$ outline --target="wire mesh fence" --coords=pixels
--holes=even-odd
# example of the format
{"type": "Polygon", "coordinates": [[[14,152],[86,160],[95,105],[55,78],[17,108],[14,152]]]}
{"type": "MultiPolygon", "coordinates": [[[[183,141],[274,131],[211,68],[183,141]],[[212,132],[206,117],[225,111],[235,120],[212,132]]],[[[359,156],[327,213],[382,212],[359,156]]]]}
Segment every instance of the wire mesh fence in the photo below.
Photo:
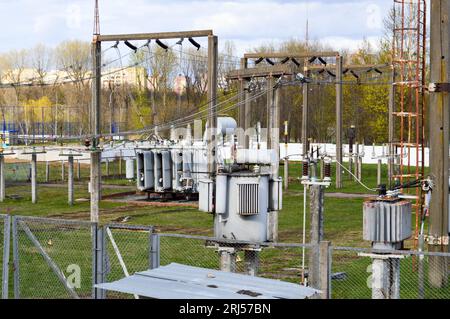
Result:
{"type": "MultiPolygon", "coordinates": [[[[375,252],[369,249],[334,247],[323,245],[312,245],[269,243],[252,243],[217,239],[209,237],[156,233],[153,227],[148,227],[113,224],[102,226],[88,222],[70,221],[28,217],[14,217],[12,225],[13,243],[13,266],[10,270],[10,297],[31,299],[98,298],[94,285],[101,282],[114,282],[143,271],[174,263],[208,269],[228,271],[310,286],[315,288],[331,286],[331,299],[369,299],[373,298],[412,299],[450,299],[450,285],[448,281],[450,254],[406,251],[375,252]],[[103,234],[99,243],[99,231],[103,234]],[[327,282],[323,284],[324,277],[327,282]]],[[[112,292],[105,292],[104,298],[115,299],[128,299],[136,296],[112,292]]],[[[10,234],[6,227],[7,217],[0,215],[0,235],[10,234]]],[[[4,252],[5,245],[9,240],[6,236],[0,249],[4,252]]],[[[8,254],[2,254],[4,258],[3,267],[7,264],[8,254]]]]}
{"type": "Polygon", "coordinates": [[[14,217],[13,222],[14,286],[14,298],[19,299],[56,299],[79,298],[91,298],[93,287],[93,250],[92,237],[95,230],[95,225],[89,222],[57,220],[25,217],[14,217]]]}
{"type": "Polygon", "coordinates": [[[449,265],[450,253],[434,253],[411,251],[400,251],[384,252],[380,254],[373,254],[371,250],[350,248],[344,248],[334,247],[332,254],[332,298],[337,299],[450,299],[449,265]]]}
{"type": "Polygon", "coordinates": [[[5,163],[5,181],[9,183],[24,182],[30,181],[31,177],[31,164],[22,162],[23,163],[5,163]]]}
{"type": "MultiPolygon", "coordinates": [[[[37,179],[38,183],[59,183],[68,181],[69,167],[67,159],[58,160],[45,162],[38,162],[37,167],[37,179]]],[[[31,179],[31,163],[27,162],[10,162],[5,164],[5,182],[11,184],[29,182],[31,179]]],[[[102,175],[104,179],[122,179],[125,175],[125,161],[118,158],[107,158],[102,163],[102,175]]],[[[74,159],[74,181],[86,181],[90,179],[90,159],[74,159]]]]}
{"type": "MultiPolygon", "coordinates": [[[[137,227],[121,225],[106,225],[105,230],[106,253],[105,278],[106,282],[113,282],[129,276],[139,272],[147,270],[151,268],[151,236],[153,232],[153,227],[137,227]]],[[[107,299],[116,299],[133,298],[133,296],[109,291],[105,293],[107,299]]]]}
{"type": "Polygon", "coordinates": [[[217,239],[205,237],[168,234],[159,234],[160,240],[160,265],[165,266],[173,263],[177,263],[197,267],[218,270],[225,270],[237,273],[251,275],[256,275],[263,278],[280,280],[299,284],[307,281],[308,275],[308,258],[314,246],[310,245],[292,244],[286,244],[248,243],[236,241],[217,241],[217,239]]]}
{"type": "Polygon", "coordinates": [[[2,260],[0,268],[1,272],[1,293],[2,299],[7,299],[9,290],[9,266],[10,244],[10,217],[6,215],[0,215],[0,255],[2,260]]]}

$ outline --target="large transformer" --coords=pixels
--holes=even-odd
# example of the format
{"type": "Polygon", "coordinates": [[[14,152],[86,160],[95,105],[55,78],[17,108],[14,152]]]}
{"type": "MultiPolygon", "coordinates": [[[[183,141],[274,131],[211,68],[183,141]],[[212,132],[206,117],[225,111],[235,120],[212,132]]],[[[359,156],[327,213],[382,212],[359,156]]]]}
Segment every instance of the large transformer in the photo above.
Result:
{"type": "Polygon", "coordinates": [[[172,145],[151,145],[136,151],[137,165],[137,189],[142,192],[165,193],[198,193],[198,182],[204,178],[204,174],[201,173],[205,171],[206,161],[205,150],[200,146],[182,146],[176,144],[172,145]]]}
{"type": "Polygon", "coordinates": [[[240,150],[236,151],[236,157],[233,165],[224,168],[217,174],[214,189],[212,181],[201,181],[200,186],[200,210],[214,213],[214,224],[215,236],[218,240],[223,239],[228,239],[252,242],[264,242],[273,241],[275,224],[273,216],[282,209],[282,179],[271,177],[270,169],[271,164],[276,157],[273,150],[240,150]],[[248,169],[249,165],[253,169],[248,169]]]}

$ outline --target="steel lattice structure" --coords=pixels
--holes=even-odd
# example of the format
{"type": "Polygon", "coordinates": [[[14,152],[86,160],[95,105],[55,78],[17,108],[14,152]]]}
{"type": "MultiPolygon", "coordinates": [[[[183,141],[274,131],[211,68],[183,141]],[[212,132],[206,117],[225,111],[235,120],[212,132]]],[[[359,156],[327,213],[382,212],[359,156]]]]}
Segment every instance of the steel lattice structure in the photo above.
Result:
{"type": "MultiPolygon", "coordinates": [[[[403,184],[423,179],[425,173],[424,169],[425,149],[425,100],[426,62],[426,41],[427,9],[425,0],[394,0],[393,21],[393,61],[394,77],[393,90],[395,98],[393,111],[391,115],[394,134],[391,138],[391,150],[395,153],[394,171],[392,183],[403,184]]],[[[423,198],[421,189],[417,188],[414,192],[416,217],[416,228],[415,245],[417,245],[417,239],[420,218],[423,213],[423,198]]]]}

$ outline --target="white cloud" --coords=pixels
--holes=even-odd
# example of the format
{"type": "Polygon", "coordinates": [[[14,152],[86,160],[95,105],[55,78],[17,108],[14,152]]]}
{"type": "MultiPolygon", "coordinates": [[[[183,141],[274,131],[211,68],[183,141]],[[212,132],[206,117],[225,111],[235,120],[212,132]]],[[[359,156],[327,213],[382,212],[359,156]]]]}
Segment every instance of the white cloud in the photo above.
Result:
{"type": "MultiPolygon", "coordinates": [[[[341,0],[310,0],[307,8],[306,1],[266,0],[228,0],[224,1],[158,0],[100,0],[101,24],[102,33],[122,33],[167,31],[212,28],[219,37],[221,43],[227,40],[233,40],[240,53],[265,42],[277,43],[284,40],[295,38],[304,39],[306,31],[306,19],[308,15],[310,25],[310,36],[314,39],[323,39],[337,48],[357,48],[363,38],[374,39],[382,35],[382,19],[387,13],[392,0],[367,1],[341,0]]],[[[76,38],[90,41],[93,27],[93,0],[39,0],[18,0],[16,1],[0,1],[0,18],[5,25],[13,26],[11,32],[1,34],[0,51],[5,51],[12,48],[31,47],[37,42],[55,44],[67,39],[76,38]]]]}

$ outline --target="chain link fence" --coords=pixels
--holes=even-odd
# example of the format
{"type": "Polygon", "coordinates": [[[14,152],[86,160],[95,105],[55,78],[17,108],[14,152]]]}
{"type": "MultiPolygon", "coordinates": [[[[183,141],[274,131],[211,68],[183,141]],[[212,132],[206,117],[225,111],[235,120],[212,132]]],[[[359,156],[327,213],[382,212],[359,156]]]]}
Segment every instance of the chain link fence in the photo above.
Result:
{"type": "Polygon", "coordinates": [[[0,215],[0,255],[2,259],[1,268],[1,281],[2,279],[1,291],[2,299],[7,299],[9,290],[9,266],[10,244],[10,217],[6,215],[0,215]]]}
{"type": "MultiPolygon", "coordinates": [[[[9,297],[33,299],[90,298],[124,299],[138,297],[112,292],[100,292],[93,288],[96,283],[116,281],[139,272],[175,263],[214,270],[222,270],[312,286],[328,289],[329,297],[335,299],[368,299],[375,298],[410,299],[450,299],[450,286],[448,282],[450,254],[405,251],[377,252],[367,249],[339,247],[330,247],[328,242],[315,245],[269,243],[253,243],[215,239],[209,237],[156,233],[153,227],[147,227],[112,224],[101,226],[93,223],[28,217],[14,217],[12,222],[13,264],[10,270],[12,277],[9,297]]],[[[4,280],[9,253],[3,253],[9,241],[8,217],[0,215],[0,228],[5,239],[0,247],[4,257],[2,273],[4,280]]],[[[3,288],[9,284],[3,280],[3,288]]]]}
{"type": "Polygon", "coordinates": [[[31,180],[31,164],[29,163],[22,162],[18,163],[5,163],[5,182],[10,183],[27,182],[31,180]]]}
{"type": "Polygon", "coordinates": [[[218,270],[223,269],[242,274],[255,275],[263,278],[281,280],[299,284],[305,282],[308,276],[307,266],[310,253],[314,248],[314,245],[289,244],[258,244],[235,241],[218,241],[215,238],[169,234],[159,234],[160,265],[163,266],[173,263],[177,263],[197,267],[218,270]],[[306,256],[303,263],[302,256],[306,256]]]}
{"type": "Polygon", "coordinates": [[[449,265],[450,253],[435,253],[411,251],[398,251],[374,253],[369,249],[346,248],[334,247],[332,251],[332,298],[339,299],[450,299],[449,265]]]}
{"type": "MultiPolygon", "coordinates": [[[[151,238],[153,231],[152,227],[133,226],[113,224],[104,227],[105,231],[105,245],[106,249],[105,278],[105,282],[113,282],[129,276],[141,271],[147,270],[151,268],[151,238]]],[[[134,298],[131,296],[115,292],[107,291],[105,297],[108,299],[117,299],[134,298]]]]}
{"type": "Polygon", "coordinates": [[[93,297],[93,287],[95,246],[92,239],[96,230],[95,224],[88,222],[22,217],[14,217],[13,221],[14,297],[18,299],[57,299],[78,298],[87,299],[93,297]]]}
{"type": "MultiPolygon", "coordinates": [[[[38,183],[57,183],[66,182],[68,179],[69,165],[67,160],[55,160],[57,161],[39,162],[37,164],[37,179],[38,183]]],[[[10,162],[5,164],[5,181],[9,184],[29,182],[31,179],[31,163],[27,162],[10,162]]],[[[118,158],[109,158],[102,161],[102,175],[105,180],[123,179],[125,175],[125,161],[118,158]]],[[[74,177],[75,181],[88,181],[90,178],[90,159],[74,159],[74,177]]]]}

